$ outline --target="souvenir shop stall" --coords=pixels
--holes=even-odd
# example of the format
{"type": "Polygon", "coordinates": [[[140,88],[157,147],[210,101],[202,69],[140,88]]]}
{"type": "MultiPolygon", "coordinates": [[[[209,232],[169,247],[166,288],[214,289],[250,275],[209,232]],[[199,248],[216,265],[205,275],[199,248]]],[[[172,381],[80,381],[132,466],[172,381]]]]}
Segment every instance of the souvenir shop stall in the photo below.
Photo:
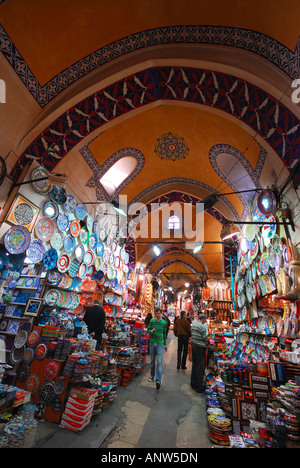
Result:
{"type": "Polygon", "coordinates": [[[86,206],[78,201],[62,187],[49,185],[45,169],[36,165],[28,174],[29,184],[15,195],[1,228],[0,271],[1,290],[0,319],[1,384],[0,389],[0,439],[1,447],[22,446],[32,442],[37,417],[59,424],[72,431],[81,431],[93,417],[114,401],[118,385],[128,385],[132,377],[142,372],[149,338],[142,324],[123,317],[123,304],[126,293],[126,282],[129,271],[129,253],[101,226],[100,221],[87,212],[86,206]],[[96,350],[96,341],[89,336],[87,327],[84,322],[84,309],[93,305],[96,299],[102,304],[106,317],[105,331],[102,350],[96,350]],[[22,406],[21,410],[16,412],[15,408],[22,406]]]}
{"type": "MultiPolygon", "coordinates": [[[[270,225],[248,224],[239,243],[238,262],[234,278],[235,296],[238,312],[238,316],[231,328],[233,339],[222,349],[215,349],[216,372],[208,374],[205,394],[207,406],[210,439],[218,446],[245,447],[298,447],[300,443],[300,345],[298,324],[300,300],[300,253],[284,230],[280,231],[275,223],[270,225]]],[[[275,221],[274,216],[259,216],[258,220],[275,221]]]]}

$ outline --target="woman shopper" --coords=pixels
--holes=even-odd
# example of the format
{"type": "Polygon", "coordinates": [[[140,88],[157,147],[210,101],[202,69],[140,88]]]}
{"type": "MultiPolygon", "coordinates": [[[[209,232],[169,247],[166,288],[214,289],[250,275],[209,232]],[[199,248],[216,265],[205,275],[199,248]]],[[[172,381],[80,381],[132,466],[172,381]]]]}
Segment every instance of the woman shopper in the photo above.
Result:
{"type": "Polygon", "coordinates": [[[203,383],[206,361],[206,353],[208,342],[208,336],[207,329],[205,325],[206,319],[207,318],[205,314],[200,313],[197,321],[194,321],[191,327],[192,351],[192,362],[191,385],[192,388],[199,393],[204,393],[203,383]]]}
{"type": "Polygon", "coordinates": [[[161,385],[162,373],[163,349],[167,350],[166,344],[167,330],[167,326],[166,322],[162,317],[162,313],[160,309],[155,309],[155,316],[150,322],[148,328],[148,332],[150,335],[150,353],[151,357],[150,372],[150,378],[148,379],[151,383],[156,376],[156,388],[159,389],[161,385]]]}
{"type": "Polygon", "coordinates": [[[178,338],[177,353],[177,369],[186,369],[186,362],[188,351],[188,346],[189,338],[191,335],[191,325],[187,318],[187,312],[182,310],[180,313],[181,315],[179,319],[175,321],[174,328],[174,335],[178,338]]]}

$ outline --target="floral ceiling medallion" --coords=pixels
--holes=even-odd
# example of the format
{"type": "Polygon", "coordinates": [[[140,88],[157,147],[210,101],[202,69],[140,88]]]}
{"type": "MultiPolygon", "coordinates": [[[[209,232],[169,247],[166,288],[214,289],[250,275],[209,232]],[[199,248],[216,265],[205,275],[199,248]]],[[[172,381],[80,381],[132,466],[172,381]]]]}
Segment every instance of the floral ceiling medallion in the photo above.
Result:
{"type": "Polygon", "coordinates": [[[175,161],[186,157],[189,151],[189,149],[186,143],[183,138],[177,135],[173,134],[169,132],[169,133],[163,135],[156,141],[155,151],[161,159],[166,159],[175,161]]]}

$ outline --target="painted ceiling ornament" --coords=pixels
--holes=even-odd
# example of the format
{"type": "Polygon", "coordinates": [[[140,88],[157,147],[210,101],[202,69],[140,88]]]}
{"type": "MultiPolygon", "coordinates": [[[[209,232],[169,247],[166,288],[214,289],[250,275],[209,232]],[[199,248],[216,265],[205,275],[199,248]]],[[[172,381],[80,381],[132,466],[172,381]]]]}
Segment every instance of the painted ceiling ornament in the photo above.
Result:
{"type": "Polygon", "coordinates": [[[181,159],[186,157],[189,151],[189,149],[186,143],[183,138],[177,135],[173,134],[169,132],[169,133],[162,135],[157,141],[155,148],[155,152],[159,155],[161,159],[170,159],[174,161],[181,159]]]}

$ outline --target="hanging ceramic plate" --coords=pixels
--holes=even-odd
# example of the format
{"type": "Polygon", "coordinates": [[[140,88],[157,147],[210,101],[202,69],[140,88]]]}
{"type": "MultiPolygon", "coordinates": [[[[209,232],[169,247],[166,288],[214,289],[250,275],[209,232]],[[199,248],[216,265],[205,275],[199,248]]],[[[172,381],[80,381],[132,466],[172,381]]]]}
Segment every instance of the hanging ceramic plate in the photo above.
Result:
{"type": "Polygon", "coordinates": [[[87,272],[87,265],[85,263],[81,263],[80,268],[79,266],[78,276],[81,280],[82,279],[86,276],[87,272]]]}
{"type": "Polygon", "coordinates": [[[22,226],[14,226],[9,228],[5,235],[4,240],[4,245],[7,251],[12,254],[19,254],[25,252],[29,246],[31,241],[31,237],[30,233],[26,227],[22,226]]]}
{"type": "Polygon", "coordinates": [[[103,227],[102,229],[101,227],[99,235],[101,241],[104,241],[106,239],[107,235],[106,231],[103,227]]]}
{"type": "Polygon", "coordinates": [[[86,216],[86,209],[84,205],[82,204],[77,204],[75,212],[76,212],[76,216],[79,220],[83,220],[86,216]]]}
{"type": "Polygon", "coordinates": [[[38,344],[40,339],[40,335],[39,331],[35,330],[29,334],[27,342],[29,347],[34,347],[38,344]]]}
{"type": "Polygon", "coordinates": [[[46,404],[46,405],[50,405],[52,400],[55,395],[55,393],[54,384],[51,382],[45,382],[42,386],[39,393],[40,400],[46,404]]]}
{"type": "Polygon", "coordinates": [[[27,257],[29,258],[32,263],[36,263],[40,262],[43,258],[46,251],[46,249],[42,241],[37,239],[34,239],[30,244],[26,252],[27,257]]]}
{"type": "Polygon", "coordinates": [[[115,267],[118,268],[119,268],[120,264],[120,257],[118,256],[116,256],[115,261],[115,267]]]}
{"type": "Polygon", "coordinates": [[[106,272],[108,280],[112,280],[114,278],[115,274],[114,268],[113,268],[110,264],[107,269],[107,274],[106,272]]]}
{"type": "Polygon", "coordinates": [[[100,225],[99,221],[95,220],[97,221],[94,221],[93,226],[93,233],[98,237],[99,237],[100,231],[100,225]]]}
{"type": "Polygon", "coordinates": [[[65,200],[64,207],[65,211],[69,213],[73,213],[75,211],[77,203],[75,197],[72,195],[68,194],[67,197],[66,202],[65,200]]]}
{"type": "Polygon", "coordinates": [[[59,370],[59,365],[58,363],[54,361],[51,361],[45,366],[44,371],[44,379],[47,381],[55,380],[58,374],[59,370]]]}
{"type": "Polygon", "coordinates": [[[36,393],[39,387],[39,379],[37,375],[33,374],[32,374],[27,378],[25,386],[26,391],[30,392],[33,396],[36,393]]]}
{"type": "Polygon", "coordinates": [[[86,223],[87,228],[89,232],[92,232],[93,230],[93,225],[94,221],[91,215],[88,214],[87,216],[86,223]]]}
{"type": "Polygon", "coordinates": [[[57,249],[51,248],[45,253],[43,260],[43,264],[46,270],[51,270],[56,267],[58,258],[58,254],[56,250],[57,249]]]}
{"type": "Polygon", "coordinates": [[[40,219],[36,225],[35,230],[36,236],[41,240],[46,242],[46,241],[50,240],[50,239],[54,233],[55,229],[54,223],[50,218],[44,217],[40,219]]]}
{"type": "Polygon", "coordinates": [[[86,263],[88,267],[92,265],[94,262],[94,257],[95,259],[93,251],[89,250],[87,250],[84,255],[84,260],[83,258],[84,263],[86,263]]]}
{"type": "Polygon", "coordinates": [[[69,227],[69,223],[70,224],[68,215],[65,213],[61,213],[58,215],[57,222],[57,226],[60,231],[64,233],[66,232],[69,227]]]}
{"type": "Polygon", "coordinates": [[[76,246],[76,242],[75,238],[71,235],[67,235],[65,238],[64,243],[64,248],[66,252],[66,253],[70,254],[75,250],[76,246]]]}
{"type": "Polygon", "coordinates": [[[60,395],[64,393],[65,389],[65,383],[63,379],[58,379],[55,383],[55,391],[56,395],[60,395]]]}
{"type": "Polygon", "coordinates": [[[89,248],[93,250],[95,250],[97,247],[98,240],[96,235],[94,234],[90,234],[89,239],[89,248]]]}
{"type": "Polygon", "coordinates": [[[46,344],[44,343],[39,343],[35,349],[36,359],[38,360],[42,360],[46,358],[48,352],[48,348],[46,344]]]}
{"type": "Polygon", "coordinates": [[[11,351],[9,358],[10,361],[13,366],[20,363],[24,358],[25,352],[25,346],[21,348],[13,348],[11,351]]]}
{"type": "Polygon", "coordinates": [[[85,249],[83,245],[84,244],[78,244],[75,249],[75,256],[78,261],[82,261],[85,253],[85,249]]]}
{"type": "Polygon", "coordinates": [[[259,248],[258,242],[257,239],[255,239],[251,242],[250,255],[251,259],[254,260],[252,259],[256,258],[259,248]]]}
{"type": "Polygon", "coordinates": [[[216,287],[217,283],[217,281],[213,279],[208,279],[206,282],[207,287],[210,289],[214,289],[216,287]]]}
{"type": "Polygon", "coordinates": [[[267,253],[263,253],[261,256],[259,264],[260,271],[264,274],[268,274],[267,273],[269,269],[269,264],[268,257],[267,253]]]}
{"type": "Polygon", "coordinates": [[[51,406],[54,412],[55,411],[60,411],[62,407],[63,402],[62,401],[60,397],[59,396],[55,396],[51,401],[51,406]]]}
{"type": "Polygon", "coordinates": [[[47,277],[47,281],[51,284],[53,285],[57,285],[61,282],[62,278],[62,273],[61,273],[56,270],[48,273],[47,277]]]}
{"type": "Polygon", "coordinates": [[[24,330],[20,330],[22,331],[18,332],[14,340],[14,347],[19,349],[20,348],[21,348],[26,344],[28,336],[27,332],[24,330]]]}
{"type": "Polygon", "coordinates": [[[47,200],[43,206],[43,213],[44,217],[48,217],[49,218],[53,221],[55,221],[59,214],[59,208],[57,204],[51,200],[47,200]]]}
{"type": "Polygon", "coordinates": [[[50,306],[54,306],[57,305],[60,299],[60,292],[56,289],[49,289],[45,295],[44,300],[46,304],[50,306]]]}
{"type": "Polygon", "coordinates": [[[63,247],[63,239],[62,235],[58,232],[55,232],[52,237],[51,236],[50,243],[51,245],[54,249],[59,250],[63,247]]]}
{"type": "Polygon", "coordinates": [[[255,237],[257,232],[257,229],[256,225],[247,225],[245,235],[248,241],[252,242],[253,241],[255,237]]]}
{"type": "Polygon", "coordinates": [[[70,259],[68,255],[66,254],[61,254],[58,258],[57,262],[57,266],[58,270],[62,273],[66,272],[69,268],[70,264],[70,259]]]}
{"type": "Polygon", "coordinates": [[[129,254],[127,251],[125,255],[125,260],[124,261],[126,265],[128,265],[130,258],[129,254]]]}
{"type": "Polygon", "coordinates": [[[33,348],[27,348],[25,352],[23,362],[28,365],[32,362],[35,356],[35,352],[33,348]]]}
{"type": "Polygon", "coordinates": [[[81,230],[80,235],[80,239],[81,243],[86,244],[88,243],[89,239],[89,233],[86,228],[83,227],[81,230]]]}
{"type": "Polygon", "coordinates": [[[76,219],[75,219],[71,221],[70,226],[70,234],[74,237],[78,237],[80,235],[81,227],[80,222],[76,219]]]}
{"type": "Polygon", "coordinates": [[[50,193],[50,197],[52,201],[53,201],[59,205],[63,205],[66,201],[67,199],[67,195],[65,189],[62,187],[57,186],[53,186],[51,191],[50,193]]]}
{"type": "Polygon", "coordinates": [[[81,263],[77,260],[75,259],[71,261],[69,269],[69,275],[73,278],[77,276],[79,270],[80,264],[81,263]]]}
{"type": "Polygon", "coordinates": [[[49,184],[47,179],[38,181],[35,180],[38,179],[44,178],[49,176],[49,172],[45,169],[41,167],[36,167],[31,173],[30,180],[31,178],[32,186],[35,191],[42,195],[47,195],[51,188],[51,185],[49,184]]]}
{"type": "Polygon", "coordinates": [[[102,263],[102,257],[100,257],[96,256],[95,259],[95,267],[96,271],[99,271],[102,263]]]}
{"type": "Polygon", "coordinates": [[[99,241],[99,242],[96,249],[97,254],[100,258],[103,254],[104,250],[105,246],[104,248],[104,243],[101,241],[99,241]]]}
{"type": "Polygon", "coordinates": [[[110,236],[107,236],[106,241],[107,248],[108,247],[110,247],[112,243],[112,240],[110,236]]]}

